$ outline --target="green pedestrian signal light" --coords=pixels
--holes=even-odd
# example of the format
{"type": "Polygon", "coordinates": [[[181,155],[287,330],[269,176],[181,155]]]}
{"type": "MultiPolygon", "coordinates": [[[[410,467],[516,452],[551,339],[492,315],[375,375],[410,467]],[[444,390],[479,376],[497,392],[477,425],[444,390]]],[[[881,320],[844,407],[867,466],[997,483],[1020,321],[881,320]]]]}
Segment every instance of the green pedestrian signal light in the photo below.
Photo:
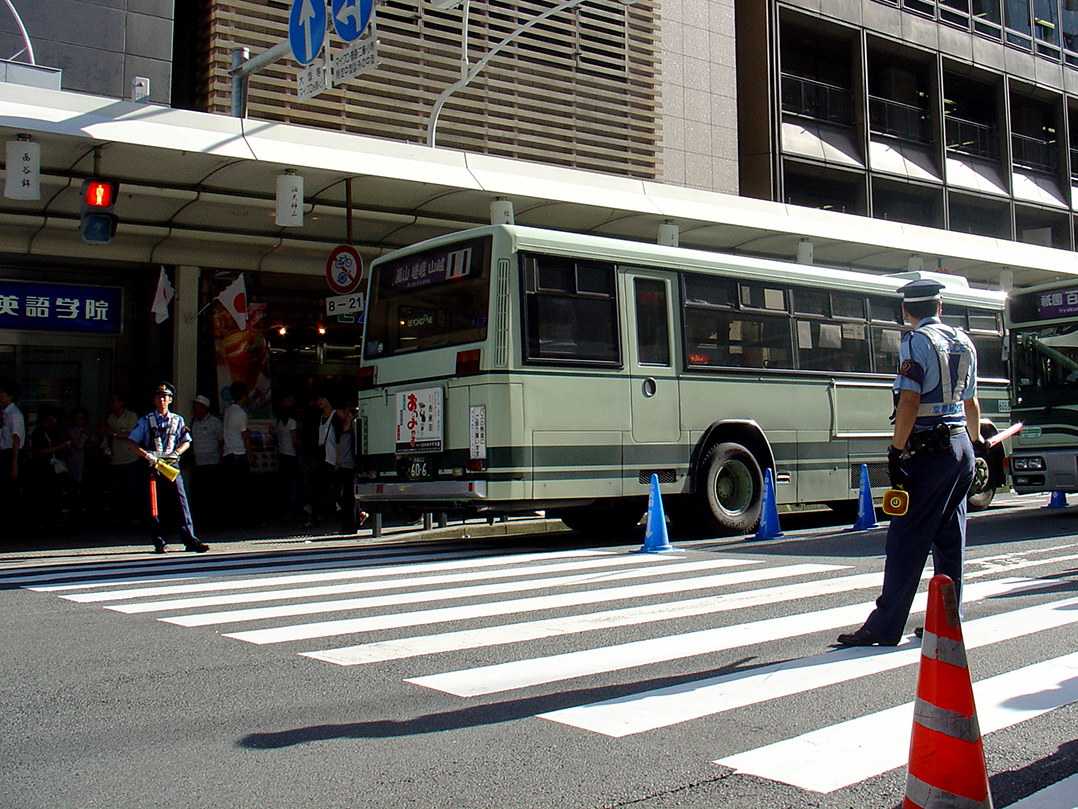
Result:
{"type": "Polygon", "coordinates": [[[118,184],[114,181],[92,178],[83,181],[80,208],[80,234],[83,240],[90,244],[107,244],[117,231],[118,219],[112,210],[118,193],[118,184]]]}

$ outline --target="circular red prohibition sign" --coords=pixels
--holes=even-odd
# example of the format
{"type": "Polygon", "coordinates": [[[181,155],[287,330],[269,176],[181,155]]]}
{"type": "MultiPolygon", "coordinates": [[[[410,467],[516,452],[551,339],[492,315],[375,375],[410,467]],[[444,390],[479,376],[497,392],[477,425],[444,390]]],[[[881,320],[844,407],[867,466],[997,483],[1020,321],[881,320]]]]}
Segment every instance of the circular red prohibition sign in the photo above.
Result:
{"type": "Polygon", "coordinates": [[[352,293],[359,285],[363,267],[362,258],[354,248],[348,245],[342,245],[333,250],[329,257],[326,267],[326,274],[329,287],[338,294],[342,295],[352,293]]]}

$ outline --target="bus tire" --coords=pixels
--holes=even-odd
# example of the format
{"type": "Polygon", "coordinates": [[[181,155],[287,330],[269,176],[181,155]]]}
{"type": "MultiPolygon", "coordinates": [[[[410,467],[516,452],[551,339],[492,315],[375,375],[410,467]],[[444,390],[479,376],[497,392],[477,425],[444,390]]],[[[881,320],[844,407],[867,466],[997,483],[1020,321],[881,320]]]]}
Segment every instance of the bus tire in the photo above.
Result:
{"type": "Polygon", "coordinates": [[[761,467],[753,454],[741,444],[728,442],[715,445],[707,454],[701,464],[701,487],[698,493],[701,516],[711,529],[726,535],[748,534],[755,530],[760,518],[764,483],[761,467]]]}
{"type": "Polygon", "coordinates": [[[967,512],[977,512],[985,510],[989,507],[994,497],[995,489],[990,483],[990,473],[988,461],[983,458],[976,458],[974,483],[967,497],[967,512]]]}
{"type": "Polygon", "coordinates": [[[646,509],[645,505],[627,502],[604,506],[591,506],[567,509],[556,512],[552,515],[561,520],[572,531],[584,534],[624,534],[633,530],[639,523],[646,509]]]}

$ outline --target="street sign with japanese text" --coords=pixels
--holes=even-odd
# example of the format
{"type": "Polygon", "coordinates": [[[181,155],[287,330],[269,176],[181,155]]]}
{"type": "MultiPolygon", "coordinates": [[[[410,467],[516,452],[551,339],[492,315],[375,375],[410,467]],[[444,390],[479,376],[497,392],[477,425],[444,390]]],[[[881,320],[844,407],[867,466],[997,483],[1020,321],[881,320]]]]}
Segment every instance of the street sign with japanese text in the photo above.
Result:
{"type": "Polygon", "coordinates": [[[332,84],[340,84],[366,72],[377,68],[377,40],[373,37],[360,41],[334,55],[332,59],[332,84]]]}
{"type": "Polygon", "coordinates": [[[105,334],[120,334],[122,330],[123,312],[123,288],[117,287],[91,286],[0,280],[0,331],[19,330],[75,332],[105,334]]]}

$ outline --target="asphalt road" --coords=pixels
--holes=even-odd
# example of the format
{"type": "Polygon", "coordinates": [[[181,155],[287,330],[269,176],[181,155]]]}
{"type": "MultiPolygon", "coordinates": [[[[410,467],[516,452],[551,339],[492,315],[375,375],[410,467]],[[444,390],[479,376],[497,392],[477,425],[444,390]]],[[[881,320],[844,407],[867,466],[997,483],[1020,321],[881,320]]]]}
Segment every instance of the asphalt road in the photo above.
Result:
{"type": "MultiPolygon", "coordinates": [[[[419,542],[400,535],[381,542],[228,544],[209,554],[156,556],[109,550],[0,557],[0,716],[0,807],[408,807],[529,809],[533,807],[848,807],[888,809],[901,803],[920,651],[913,636],[894,650],[831,649],[835,635],[863,621],[881,580],[884,529],[852,533],[811,516],[783,515],[783,538],[677,541],[674,554],[636,554],[642,539],[556,533],[419,542]]],[[[995,807],[1061,809],[1074,805],[1041,790],[1078,795],[1078,508],[1051,510],[1013,498],[971,518],[964,627],[995,807]]]]}

